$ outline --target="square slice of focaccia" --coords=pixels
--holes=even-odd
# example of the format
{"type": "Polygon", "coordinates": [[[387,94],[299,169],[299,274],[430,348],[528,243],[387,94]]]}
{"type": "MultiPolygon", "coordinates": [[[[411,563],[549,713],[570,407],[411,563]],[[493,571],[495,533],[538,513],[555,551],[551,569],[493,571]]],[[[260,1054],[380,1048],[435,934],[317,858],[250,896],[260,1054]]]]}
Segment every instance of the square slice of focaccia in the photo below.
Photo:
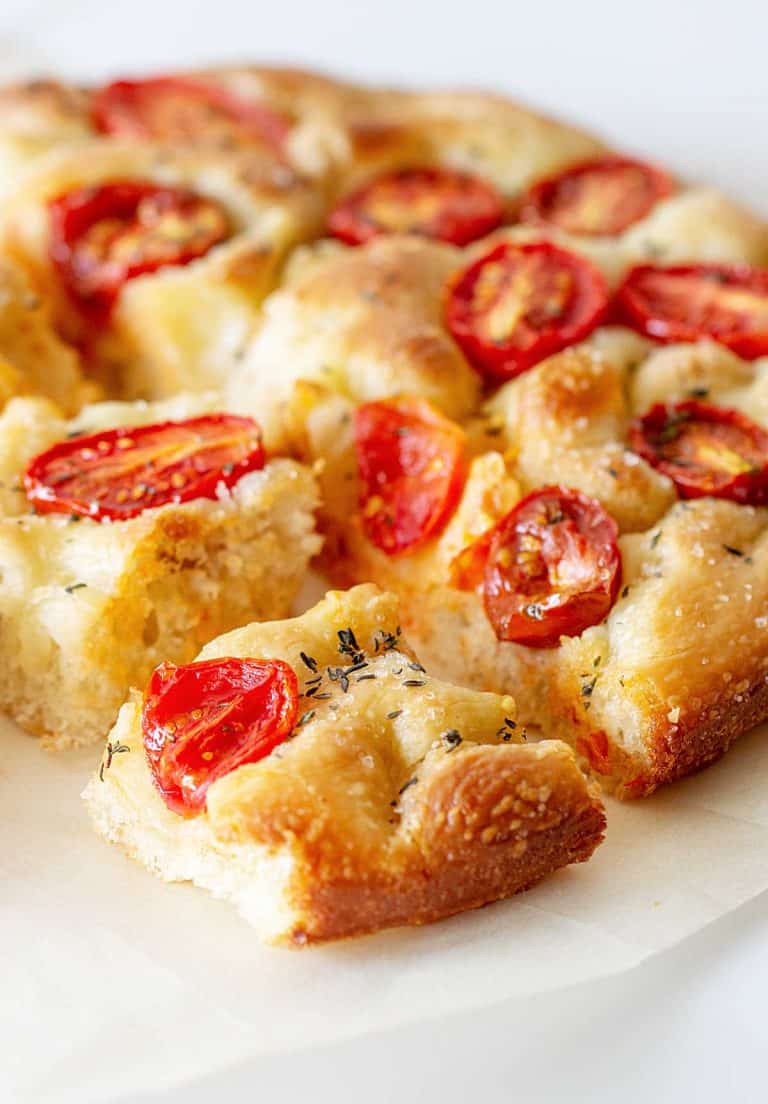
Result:
{"type": "MultiPolygon", "coordinates": [[[[656,350],[627,331],[604,331],[588,345],[551,358],[501,388],[480,417],[460,431],[433,408],[428,422],[440,434],[428,465],[418,467],[418,420],[425,416],[423,400],[399,399],[360,405],[331,392],[305,388],[304,459],[323,458],[321,527],[326,537],[323,559],[332,579],[345,586],[369,578],[401,595],[404,627],[423,659],[437,675],[485,690],[517,689],[521,719],[535,730],[569,740],[621,797],[641,796],[718,758],[735,738],[768,715],[768,513],[764,508],[708,497],[679,502],[674,481],[628,446],[632,418],[663,393],[674,399],[705,391],[715,403],[761,415],[765,361],[745,362],[710,342],[656,350]],[[599,615],[570,636],[567,627],[542,645],[505,639],[482,575],[466,574],[466,558],[524,499],[556,484],[590,499],[613,525],[618,569],[599,615]],[[415,507],[404,515],[400,489],[390,496],[394,471],[384,463],[370,477],[361,468],[360,431],[374,411],[416,412],[387,431],[403,443],[404,467],[397,472],[415,507]],[[463,456],[459,488],[438,526],[410,545],[409,524],[424,524],[430,479],[456,456],[463,456]]],[[[525,543],[509,555],[525,563],[525,543]]],[[[532,603],[529,616],[535,620],[542,612],[532,603]]]]}
{"type": "Polygon", "coordinates": [[[20,189],[5,201],[0,222],[0,250],[22,268],[38,294],[50,305],[52,320],[66,340],[85,351],[90,368],[115,395],[152,399],[220,387],[243,352],[258,319],[260,303],[277,280],[283,260],[293,246],[316,235],[321,226],[322,201],[318,191],[281,162],[254,154],[226,159],[113,140],[55,153],[40,161],[20,189]]]}
{"type": "Polygon", "coordinates": [[[526,743],[516,724],[513,698],[459,688],[431,678],[402,640],[396,599],[370,585],[330,594],[300,618],[242,627],[208,644],[191,668],[160,667],[144,695],[134,691],[110,734],[103,759],[84,796],[97,830],[167,881],[188,880],[235,904],[264,940],[296,946],[406,924],[422,924],[511,895],[566,864],[588,859],[603,835],[604,817],[597,790],[580,771],[571,749],[561,742],[526,743]],[[271,679],[269,695],[247,699],[246,676],[271,679]]]}
{"type": "Polygon", "coordinates": [[[210,413],[215,426],[219,414],[215,395],[183,396],[160,403],[105,403],[87,406],[70,422],[47,400],[13,398],[0,417],[0,617],[0,709],[52,747],[61,748],[104,739],[130,686],[143,682],[160,659],[188,660],[213,636],[251,618],[284,616],[303,582],[308,564],[320,545],[313,522],[318,493],[310,470],[295,461],[272,454],[234,476],[225,434],[210,462],[211,477],[204,496],[179,501],[189,467],[200,463],[195,434],[204,433],[196,421],[174,454],[174,428],[210,413]],[[127,431],[108,460],[115,483],[99,482],[100,451],[109,452],[101,433],[117,427],[144,427],[171,423],[143,454],[127,431]],[[42,455],[51,458],[35,478],[36,492],[28,497],[30,462],[42,455]],[[86,514],[106,500],[116,508],[95,518],[86,514]],[[148,505],[122,518],[120,511],[125,501],[148,505]],[[69,449],[69,472],[53,450],[69,449]],[[83,465],[88,480],[78,488],[78,463],[83,465]],[[160,505],[150,505],[158,492],[160,505]]]}

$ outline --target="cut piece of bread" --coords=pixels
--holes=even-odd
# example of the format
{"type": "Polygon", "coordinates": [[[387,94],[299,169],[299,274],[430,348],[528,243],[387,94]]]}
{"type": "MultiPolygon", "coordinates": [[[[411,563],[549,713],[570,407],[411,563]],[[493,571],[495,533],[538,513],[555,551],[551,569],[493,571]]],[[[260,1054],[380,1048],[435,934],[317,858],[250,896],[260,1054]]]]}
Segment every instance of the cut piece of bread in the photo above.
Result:
{"type": "Polygon", "coordinates": [[[50,303],[53,321],[70,342],[87,344],[90,364],[111,390],[127,398],[164,398],[180,391],[200,391],[221,387],[242,354],[258,320],[260,303],[276,282],[285,257],[293,246],[316,235],[321,228],[323,204],[320,192],[282,163],[257,155],[223,159],[200,153],[180,153],[139,144],[112,141],[92,143],[81,149],[59,151],[39,161],[21,189],[5,202],[0,221],[0,250],[22,267],[36,290],[50,303]],[[231,227],[230,236],[199,259],[136,277],[125,282],[106,327],[89,324],[67,296],[50,255],[49,200],[81,187],[131,179],[184,188],[217,202],[224,209],[231,227]]]}
{"type": "Polygon", "coordinates": [[[236,656],[286,660],[298,674],[306,705],[291,738],[258,762],[239,767],[210,785],[205,812],[188,819],[169,811],[153,783],[141,742],[141,696],[136,691],[120,712],[101,765],[83,795],[98,831],[168,881],[189,880],[234,903],[265,940],[299,945],[406,924],[421,924],[505,897],[527,887],[561,866],[588,858],[602,838],[605,818],[595,786],[579,771],[572,751],[559,741],[527,745],[514,724],[513,699],[464,689],[432,680],[401,641],[396,599],[367,584],[346,592],[332,592],[305,615],[288,621],[247,625],[212,642],[200,654],[201,660],[236,656]],[[346,629],[352,631],[357,653],[353,659],[339,646],[346,629]]]}
{"type": "Polygon", "coordinates": [[[52,326],[49,305],[36,293],[22,270],[4,260],[0,260],[0,408],[14,395],[37,394],[52,398],[67,414],[74,414],[84,403],[99,398],[100,389],[94,381],[86,380],[82,373],[78,356],[57,334],[52,326]]]}
{"type": "Polygon", "coordinates": [[[213,396],[192,396],[155,404],[106,403],[85,408],[78,419],[67,423],[48,402],[14,398],[0,417],[0,490],[3,515],[0,519],[0,707],[30,732],[41,735],[48,745],[59,748],[103,739],[131,685],[140,684],[162,658],[188,661],[211,636],[254,618],[286,615],[320,543],[315,531],[316,485],[310,470],[292,460],[275,457],[217,497],[161,506],[124,521],[102,522],[59,514],[33,515],[20,487],[20,476],[30,457],[70,433],[189,417],[217,407],[213,396]]]}

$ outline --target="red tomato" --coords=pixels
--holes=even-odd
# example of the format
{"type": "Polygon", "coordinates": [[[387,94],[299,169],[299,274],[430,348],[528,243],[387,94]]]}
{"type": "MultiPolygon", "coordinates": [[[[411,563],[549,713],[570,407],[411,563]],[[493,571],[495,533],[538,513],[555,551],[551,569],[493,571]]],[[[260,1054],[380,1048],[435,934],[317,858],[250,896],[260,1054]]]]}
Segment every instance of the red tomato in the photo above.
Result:
{"type": "Polygon", "coordinates": [[[247,763],[259,762],[290,735],[296,722],[299,693],[296,675],[290,666],[279,660],[226,658],[192,663],[183,667],[164,662],[154,671],[146,691],[142,712],[143,745],[154,781],[168,809],[182,816],[196,815],[205,807],[207,791],[213,782],[247,763]]]}
{"type": "Polygon", "coordinates": [[[470,175],[448,169],[428,168],[409,168],[384,173],[344,198],[329,216],[328,226],[331,233],[350,245],[362,244],[381,234],[396,233],[411,233],[460,245],[464,245],[490,232],[502,222],[504,213],[504,200],[491,184],[470,175]]]}
{"type": "Polygon", "coordinates": [[[453,281],[448,296],[446,319],[451,333],[477,371],[491,380],[505,380],[518,375],[567,346],[584,338],[598,325],[606,311],[608,300],[607,286],[600,271],[584,258],[547,242],[522,244],[502,243],[467,268],[453,281]]]}
{"type": "Polygon", "coordinates": [[[26,495],[39,513],[64,513],[100,519],[123,520],[137,515],[149,508],[201,498],[215,499],[218,484],[231,487],[248,472],[263,468],[265,460],[259,428],[252,419],[217,413],[183,421],[114,429],[62,441],[32,459],[23,478],[26,495]]]}
{"type": "Polygon", "coordinates": [[[216,145],[225,149],[254,144],[265,144],[279,153],[292,123],[287,117],[261,103],[243,100],[219,85],[195,78],[170,76],[136,81],[118,81],[105,86],[94,94],[91,107],[93,124],[100,132],[112,135],[188,145],[216,145]]]}
{"type": "Polygon", "coordinates": [[[721,408],[701,401],[691,400],[673,404],[656,404],[631,426],[629,440],[632,449],[674,482],[682,498],[711,496],[753,505],[768,505],[768,433],[737,410],[721,408]]]}
{"type": "Polygon", "coordinates": [[[617,235],[647,215],[656,203],[675,192],[675,184],[667,174],[653,166],[627,158],[607,156],[585,162],[532,186],[521,201],[520,220],[525,223],[554,226],[571,234],[584,235],[617,235]]]}
{"type": "Polygon", "coordinates": [[[362,483],[361,506],[367,537],[390,556],[408,551],[437,533],[448,520],[460,497],[466,473],[463,433],[459,427],[440,414],[424,399],[404,397],[365,404],[357,409],[355,416],[355,444],[359,474],[362,483]]]}
{"type": "Polygon", "coordinates": [[[621,560],[617,542],[618,526],[598,501],[568,488],[552,486],[539,489],[520,501],[512,511],[459,558],[454,582],[467,589],[482,585],[485,610],[499,640],[514,642],[538,649],[557,646],[562,636],[575,636],[604,619],[614,603],[621,581],[621,560]]]}
{"type": "Polygon", "coordinates": [[[629,272],[616,294],[615,304],[618,319],[648,337],[661,342],[693,342],[703,338],[711,338],[748,360],[768,354],[768,270],[741,265],[713,265],[637,266],[629,272]]]}
{"type": "Polygon", "coordinates": [[[50,202],[50,251],[52,260],[66,289],[80,308],[98,322],[107,318],[124,283],[128,280],[170,265],[183,265],[201,257],[230,235],[229,217],[218,203],[183,189],[138,180],[123,180],[69,191],[50,202]]]}

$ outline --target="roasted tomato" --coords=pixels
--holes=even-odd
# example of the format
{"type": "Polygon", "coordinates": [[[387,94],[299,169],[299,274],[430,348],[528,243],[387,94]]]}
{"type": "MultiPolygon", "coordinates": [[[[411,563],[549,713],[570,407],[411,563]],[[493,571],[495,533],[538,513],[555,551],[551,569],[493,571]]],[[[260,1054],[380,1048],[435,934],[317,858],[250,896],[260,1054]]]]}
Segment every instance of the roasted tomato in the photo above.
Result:
{"type": "Polygon", "coordinates": [[[106,134],[194,146],[204,144],[230,150],[259,143],[279,153],[292,123],[286,116],[258,102],[243,100],[218,84],[187,77],[170,76],[143,80],[114,82],[95,92],[92,102],[92,120],[96,129],[106,134]]]}
{"type": "Polygon", "coordinates": [[[448,520],[461,494],[466,473],[463,433],[459,427],[440,414],[426,401],[413,396],[363,404],[355,413],[355,445],[361,484],[361,508],[367,537],[390,556],[407,551],[437,533],[448,520]]]}
{"type": "Polygon", "coordinates": [[[183,667],[164,662],[154,671],[145,694],[142,712],[143,744],[155,784],[168,808],[181,816],[198,814],[205,806],[207,792],[212,783],[241,766],[261,760],[290,735],[296,723],[299,694],[297,678],[291,667],[279,660],[226,658],[192,663],[183,667]]]}
{"type": "Polygon", "coordinates": [[[502,243],[467,268],[452,282],[448,296],[446,319],[451,333],[477,371],[493,381],[509,379],[529,369],[538,362],[585,337],[598,325],[607,308],[608,290],[602,274],[587,259],[546,242],[522,244],[502,243]]]}
{"type": "Polygon", "coordinates": [[[617,542],[618,526],[598,501],[573,490],[551,485],[526,496],[511,512],[460,557],[454,571],[454,582],[469,590],[481,585],[485,610],[499,640],[510,641],[536,648],[549,648],[558,645],[561,636],[575,636],[604,619],[614,603],[621,581],[621,561],[617,542]]]}
{"type": "Polygon", "coordinates": [[[696,341],[703,338],[711,338],[748,360],[768,354],[768,269],[758,269],[743,265],[714,265],[684,265],[663,267],[644,265],[632,269],[616,293],[615,306],[618,319],[647,337],[666,343],[696,341]]]}
{"type": "Polygon", "coordinates": [[[331,233],[348,244],[360,244],[382,234],[409,233],[449,242],[461,246],[487,234],[502,222],[504,211],[503,198],[489,183],[470,175],[448,169],[428,168],[410,168],[384,173],[344,198],[330,215],[328,225],[331,233]]]}
{"type": "Polygon", "coordinates": [[[768,501],[768,433],[740,412],[695,400],[673,404],[656,404],[631,426],[629,440],[631,448],[675,483],[678,493],[684,498],[711,496],[754,505],[765,505],[768,501]]]}
{"type": "Polygon", "coordinates": [[[534,185],[521,200],[520,217],[522,222],[556,227],[571,234],[597,236],[617,235],[647,215],[657,202],[675,192],[675,185],[671,178],[660,169],[642,162],[620,157],[603,157],[579,164],[534,185]]]}
{"type": "Polygon", "coordinates": [[[114,429],[62,441],[33,459],[26,470],[23,483],[27,497],[39,513],[63,513],[100,519],[120,520],[136,516],[148,508],[200,498],[215,498],[218,486],[232,487],[245,473],[263,468],[265,460],[259,428],[252,419],[217,413],[183,421],[114,429]]]}
{"type": "Polygon", "coordinates": [[[133,278],[172,265],[183,265],[201,257],[230,235],[229,217],[218,203],[183,189],[137,180],[121,180],[68,192],[50,202],[50,251],[52,260],[67,291],[81,310],[97,322],[107,318],[124,283],[133,278]]]}

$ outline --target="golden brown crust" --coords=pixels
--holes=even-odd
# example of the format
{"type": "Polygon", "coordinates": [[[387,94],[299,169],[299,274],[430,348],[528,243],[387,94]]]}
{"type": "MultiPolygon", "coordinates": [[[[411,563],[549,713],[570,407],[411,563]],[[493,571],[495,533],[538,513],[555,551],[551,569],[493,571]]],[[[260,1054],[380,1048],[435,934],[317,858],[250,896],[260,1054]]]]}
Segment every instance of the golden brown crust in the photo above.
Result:
{"type": "Polygon", "coordinates": [[[640,756],[629,755],[624,749],[609,739],[604,730],[592,727],[578,708],[563,709],[561,715],[553,718],[552,731],[563,731],[568,727],[581,762],[599,776],[605,788],[621,799],[634,799],[648,796],[661,786],[702,770],[722,757],[735,740],[768,718],[768,674],[762,674],[737,695],[724,695],[705,710],[697,713],[687,712],[685,719],[672,724],[667,713],[657,712],[649,716],[644,737],[644,754],[640,756]]]}
{"type": "Polygon", "coordinates": [[[346,847],[304,848],[294,898],[298,913],[303,917],[287,936],[293,944],[302,944],[366,933],[404,924],[424,924],[513,895],[528,888],[567,863],[587,861],[602,838],[606,820],[595,788],[585,788],[582,777],[561,746],[545,757],[536,746],[472,747],[445,760],[421,786],[415,788],[404,815],[408,818],[411,841],[393,869],[370,876],[370,871],[349,870],[346,847]]]}

